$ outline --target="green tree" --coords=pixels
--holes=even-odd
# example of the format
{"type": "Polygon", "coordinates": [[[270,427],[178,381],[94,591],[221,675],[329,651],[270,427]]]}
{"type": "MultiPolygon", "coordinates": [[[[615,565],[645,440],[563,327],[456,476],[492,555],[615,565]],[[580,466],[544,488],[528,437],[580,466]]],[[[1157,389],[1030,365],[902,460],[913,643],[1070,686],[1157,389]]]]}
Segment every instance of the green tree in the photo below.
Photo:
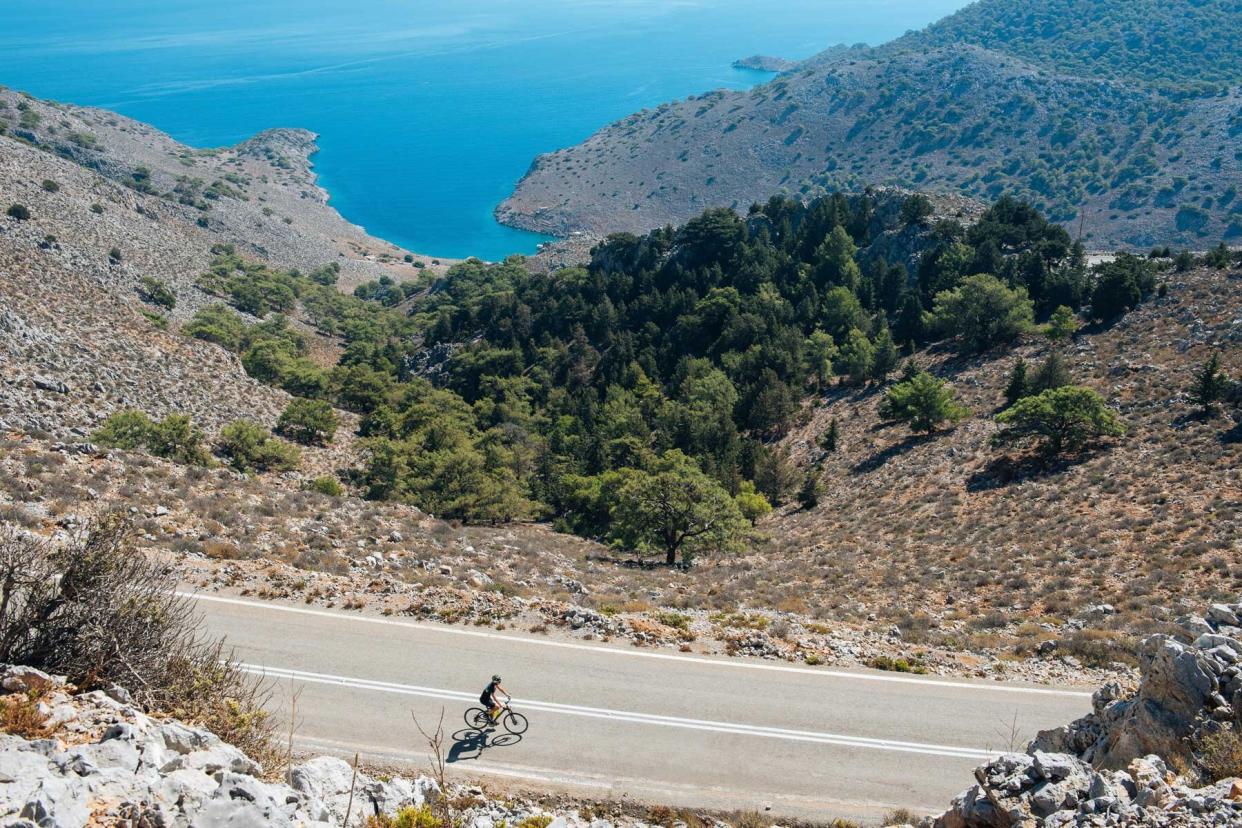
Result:
{"type": "Polygon", "coordinates": [[[883,413],[888,419],[908,423],[913,431],[931,434],[941,423],[958,421],[970,412],[957,402],[952,387],[928,373],[921,371],[911,378],[893,385],[887,392],[882,408],[883,413]]]}
{"type": "Polygon", "coordinates": [[[807,339],[805,350],[809,372],[816,378],[818,390],[822,390],[827,387],[833,375],[833,364],[839,353],[831,335],[821,329],[816,328],[807,339]]]}
{"type": "Polygon", "coordinates": [[[797,499],[800,507],[804,510],[814,509],[818,505],[824,494],[824,488],[821,476],[820,469],[816,466],[807,471],[798,492],[797,499]]]}
{"type": "Polygon", "coordinates": [[[233,351],[238,351],[245,331],[245,324],[237,315],[225,305],[217,303],[201,309],[182,327],[183,333],[194,338],[214,343],[233,351]]]}
{"type": "Polygon", "coordinates": [[[1072,309],[1062,304],[1054,310],[1049,320],[1046,330],[1046,336],[1056,344],[1070,339],[1078,329],[1078,320],[1072,309]]]}
{"type": "Polygon", "coordinates": [[[216,444],[216,449],[235,469],[246,473],[293,470],[300,464],[301,456],[297,447],[273,437],[267,429],[257,423],[246,420],[238,420],[227,425],[221,431],[216,444]]]}
{"type": "Polygon", "coordinates": [[[1005,392],[1006,407],[1010,407],[1019,400],[1031,393],[1031,383],[1028,377],[1027,365],[1024,359],[1019,356],[1014,365],[1005,392]]]}
{"type": "Polygon", "coordinates": [[[1108,436],[1121,436],[1125,430],[1119,418],[1105,403],[1102,397],[1092,389],[1078,386],[1066,386],[1041,392],[1018,401],[1014,406],[998,415],[996,419],[1004,428],[994,435],[993,440],[996,445],[1035,443],[1039,451],[1047,457],[1080,450],[1094,440],[1108,436]]]}
{"type": "Polygon", "coordinates": [[[1122,254],[1115,260],[1100,267],[1091,299],[1091,314],[1093,318],[1109,322],[1138,306],[1144,296],[1154,289],[1155,273],[1154,266],[1151,262],[1129,254],[1122,254]]]}
{"type": "Polygon", "coordinates": [[[871,373],[875,352],[875,348],[862,331],[856,328],[850,331],[840,352],[838,363],[840,371],[849,377],[850,381],[855,384],[862,384],[871,373]]]}
{"type": "Polygon", "coordinates": [[[871,377],[881,382],[885,382],[890,374],[896,367],[899,361],[899,355],[888,325],[883,324],[874,341],[874,351],[870,368],[871,377]]]}
{"type": "Polygon", "coordinates": [[[681,557],[686,559],[705,550],[733,548],[745,530],[746,521],[736,502],[714,481],[702,472],[691,459],[679,451],[671,450],[658,461],[651,471],[631,470],[617,494],[611,517],[614,536],[636,549],[658,549],[664,553],[666,564],[672,566],[681,557]]]}
{"type": "Polygon", "coordinates": [[[817,263],[814,274],[815,281],[818,287],[841,286],[852,292],[857,290],[861,277],[861,271],[855,259],[857,248],[845,227],[835,226],[815,252],[815,259],[817,263]]]}
{"type": "Polygon", "coordinates": [[[829,453],[836,453],[839,443],[839,426],[837,418],[833,417],[830,423],[829,427],[819,439],[818,444],[820,448],[829,453]]]}
{"type": "Polygon", "coordinates": [[[922,226],[934,213],[934,208],[929,198],[925,194],[915,193],[906,198],[901,207],[901,222],[908,226],[922,226]]]}
{"type": "Polygon", "coordinates": [[[27,207],[21,204],[14,203],[8,207],[6,212],[8,216],[18,221],[25,221],[31,219],[31,212],[27,207]]]}
{"type": "Polygon", "coordinates": [[[734,497],[738,507],[744,517],[753,525],[762,517],[772,512],[772,507],[765,497],[757,491],[754,482],[745,480],[740,483],[738,492],[734,497]]]}
{"type": "Polygon", "coordinates": [[[1211,414],[1216,410],[1216,406],[1226,395],[1230,382],[1228,377],[1221,368],[1219,356],[1215,351],[1195,373],[1193,379],[1190,391],[1190,400],[1206,413],[1211,414]]]}
{"type": "Polygon", "coordinates": [[[201,430],[194,426],[189,416],[181,414],[172,414],[155,423],[148,440],[148,448],[155,455],[186,464],[204,466],[210,464],[210,456],[203,442],[204,436],[201,430]]]}
{"type": "Polygon", "coordinates": [[[92,436],[93,441],[107,447],[133,451],[148,446],[156,424],[143,412],[135,410],[126,410],[112,414],[92,436]]]}
{"type": "Polygon", "coordinates": [[[1059,351],[1052,350],[1040,365],[1030,382],[1029,394],[1035,394],[1072,384],[1072,377],[1065,360],[1059,351]]]}
{"type": "Polygon", "coordinates": [[[934,323],[943,335],[960,338],[963,349],[969,352],[982,352],[993,346],[1011,341],[1030,328],[1033,318],[1033,306],[1024,288],[1009,288],[996,277],[986,274],[978,274],[965,278],[957,288],[936,294],[933,313],[934,323]]]}
{"type": "Polygon", "coordinates": [[[327,401],[302,398],[293,398],[280,416],[277,425],[278,432],[298,442],[306,444],[322,444],[331,443],[339,424],[339,419],[331,405],[327,401]]]}

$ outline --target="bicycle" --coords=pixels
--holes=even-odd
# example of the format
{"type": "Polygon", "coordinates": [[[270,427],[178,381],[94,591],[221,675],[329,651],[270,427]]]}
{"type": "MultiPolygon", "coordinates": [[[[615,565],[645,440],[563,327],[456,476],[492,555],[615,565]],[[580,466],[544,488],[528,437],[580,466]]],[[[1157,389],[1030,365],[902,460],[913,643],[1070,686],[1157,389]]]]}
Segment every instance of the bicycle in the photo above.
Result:
{"type": "Polygon", "coordinates": [[[473,729],[481,731],[497,724],[501,724],[510,734],[519,735],[525,733],[529,725],[527,718],[522,714],[513,711],[509,700],[502,706],[500,714],[494,721],[488,711],[480,707],[474,707],[467,710],[464,717],[467,725],[473,729]]]}

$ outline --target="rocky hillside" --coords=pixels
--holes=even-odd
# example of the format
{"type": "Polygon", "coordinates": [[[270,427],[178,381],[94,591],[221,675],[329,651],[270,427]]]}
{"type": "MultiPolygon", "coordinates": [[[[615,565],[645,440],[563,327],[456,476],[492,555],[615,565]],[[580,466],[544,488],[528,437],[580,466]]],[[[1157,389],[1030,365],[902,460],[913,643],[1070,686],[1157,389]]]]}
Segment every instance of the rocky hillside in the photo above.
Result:
{"type": "Polygon", "coordinates": [[[1123,439],[1079,458],[1042,467],[989,445],[1009,374],[1020,356],[1035,370],[1055,347],[1042,337],[1029,337],[1014,351],[967,358],[936,348],[915,354],[915,360],[949,382],[972,414],[956,426],[925,438],[881,421],[877,391],[839,388],[805,409],[805,423],[786,443],[806,463],[823,461],[825,495],[813,510],[787,510],[766,524],[771,544],[738,562],[736,576],[766,592],[773,603],[800,595],[824,604],[834,616],[861,617],[874,613],[898,623],[909,639],[985,643],[1007,638],[1023,652],[1041,646],[1094,659],[1108,658],[1110,639],[1155,628],[1192,604],[1221,598],[1242,588],[1242,570],[1238,569],[1242,455],[1237,426],[1228,416],[1201,417],[1186,396],[1193,373],[1210,354],[1219,350],[1234,377],[1242,373],[1242,271],[1199,270],[1169,276],[1167,296],[1152,299],[1111,327],[1085,329],[1060,350],[1073,381],[1095,389],[1119,411],[1128,431],[1123,439]],[[828,454],[816,443],[835,419],[839,427],[838,450],[828,454]]]}
{"type": "Polygon", "coordinates": [[[580,145],[540,156],[497,214],[503,222],[548,233],[634,231],[681,222],[710,206],[744,208],[776,191],[806,196],[882,183],[991,199],[1006,191],[1029,201],[1076,232],[1081,224],[1091,245],[1103,249],[1170,243],[1202,248],[1224,237],[1242,237],[1238,189],[1242,184],[1242,158],[1236,149],[1242,109],[1237,61],[1208,59],[1218,45],[1232,55],[1241,12],[1230,1],[1161,3],[1160,17],[1179,21],[1149,38],[1146,4],[1043,1],[1018,7],[1000,0],[985,0],[923,32],[877,48],[832,49],[751,92],[713,92],[638,113],[604,128],[580,145]],[[1082,37],[1060,37],[1065,25],[1067,20],[1082,37]]]}
{"type": "Polygon", "coordinates": [[[232,149],[198,150],[181,145],[150,127],[109,112],[54,104],[0,89],[0,301],[0,423],[79,439],[113,411],[136,406],[154,416],[185,412],[210,431],[240,416],[271,423],[289,396],[250,380],[233,354],[175,333],[177,324],[216,299],[195,284],[211,261],[213,244],[233,244],[251,258],[306,270],[337,263],[341,289],[382,276],[405,280],[441,266],[373,238],[340,218],[316,184],[308,159],[314,150],[313,135],[296,129],[268,132],[232,149]],[[166,287],[175,305],[170,308],[142,302],[145,279],[166,287]]]}

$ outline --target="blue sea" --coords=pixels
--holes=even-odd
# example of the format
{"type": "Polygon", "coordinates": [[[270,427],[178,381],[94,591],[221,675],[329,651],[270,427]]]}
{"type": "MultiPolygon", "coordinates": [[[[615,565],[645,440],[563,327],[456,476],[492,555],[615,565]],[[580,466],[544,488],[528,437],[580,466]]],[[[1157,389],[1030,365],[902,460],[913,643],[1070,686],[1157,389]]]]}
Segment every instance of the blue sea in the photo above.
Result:
{"type": "Polygon", "coordinates": [[[491,214],[538,153],[577,143],[606,123],[660,102],[720,88],[748,88],[770,76],[731,68],[733,60],[756,53],[801,59],[835,43],[880,43],[962,8],[966,0],[4,0],[0,5],[0,83],[42,97],[111,109],[154,125],[187,144],[204,147],[234,144],[265,128],[297,125],[321,134],[315,167],[337,210],[375,235],[430,255],[498,259],[512,252],[533,252],[541,237],[497,225],[491,214]]]}

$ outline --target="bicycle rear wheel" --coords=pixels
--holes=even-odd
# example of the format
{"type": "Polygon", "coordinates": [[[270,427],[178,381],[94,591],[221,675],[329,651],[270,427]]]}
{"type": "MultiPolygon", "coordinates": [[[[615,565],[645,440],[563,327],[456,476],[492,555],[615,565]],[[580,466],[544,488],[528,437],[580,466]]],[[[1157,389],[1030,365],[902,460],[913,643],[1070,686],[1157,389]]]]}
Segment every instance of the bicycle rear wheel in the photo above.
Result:
{"type": "Polygon", "coordinates": [[[485,709],[479,707],[475,707],[467,710],[464,717],[467,725],[472,728],[479,730],[485,729],[490,723],[490,717],[485,709]]]}
{"type": "Polygon", "coordinates": [[[516,735],[520,735],[526,732],[529,724],[527,718],[523,715],[511,711],[504,717],[504,726],[507,731],[516,735]]]}

